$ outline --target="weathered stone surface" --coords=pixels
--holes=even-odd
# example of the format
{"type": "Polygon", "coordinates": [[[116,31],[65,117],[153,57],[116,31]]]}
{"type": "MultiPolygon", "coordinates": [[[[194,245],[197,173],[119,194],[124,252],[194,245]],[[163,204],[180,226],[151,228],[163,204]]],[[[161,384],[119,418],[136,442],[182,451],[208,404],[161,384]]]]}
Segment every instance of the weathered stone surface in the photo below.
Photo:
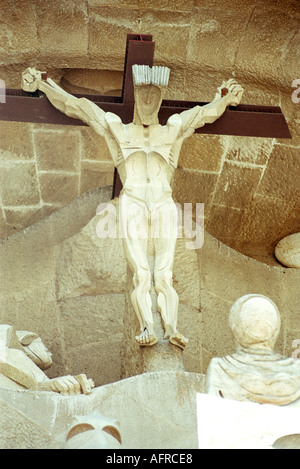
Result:
{"type": "Polygon", "coordinates": [[[87,93],[104,95],[115,96],[121,96],[122,92],[123,77],[123,73],[119,71],[84,69],[69,69],[63,73],[61,81],[64,89],[71,93],[87,93]]]}
{"type": "Polygon", "coordinates": [[[41,197],[44,202],[50,204],[57,204],[61,206],[66,204],[72,200],[79,195],[79,175],[75,174],[46,172],[40,174],[40,183],[41,197]]]}
{"type": "Polygon", "coordinates": [[[1,148],[0,155],[0,160],[30,160],[34,158],[33,151],[33,145],[31,131],[31,125],[23,123],[15,122],[1,122],[0,143],[1,148]]]}
{"type": "Polygon", "coordinates": [[[80,155],[79,150],[79,135],[67,129],[61,133],[53,131],[35,131],[34,135],[34,139],[37,161],[38,170],[43,171],[59,170],[63,171],[78,172],[79,168],[80,155]]]}
{"type": "Polygon", "coordinates": [[[124,38],[127,33],[134,33],[139,20],[139,14],[138,10],[132,9],[126,9],[106,4],[105,6],[101,5],[91,6],[89,10],[89,57],[90,57],[97,68],[107,69],[108,62],[110,70],[122,70],[124,63],[124,38]],[[115,41],[110,41],[113,36],[115,41]]]}
{"type": "MultiPolygon", "coordinates": [[[[258,8],[254,10],[247,25],[247,31],[242,38],[236,57],[237,62],[242,69],[246,69],[251,61],[254,65],[252,70],[255,76],[261,78],[263,73],[266,81],[274,81],[273,76],[273,72],[275,68],[282,70],[282,60],[285,59],[285,53],[289,50],[290,42],[293,38],[295,34],[295,29],[298,19],[296,15],[290,15],[288,11],[281,10],[279,15],[274,6],[259,2],[258,8]],[[273,44],[280,44],[281,48],[275,56],[274,51],[273,44]]],[[[287,77],[289,74],[288,67],[285,67],[287,77]]]]}
{"type": "Polygon", "coordinates": [[[234,245],[234,241],[238,239],[238,235],[240,227],[242,215],[242,212],[240,208],[230,207],[223,205],[213,204],[210,211],[208,220],[206,222],[206,228],[210,233],[213,236],[218,239],[222,239],[225,244],[234,245]]]}
{"type": "Polygon", "coordinates": [[[4,162],[0,162],[0,194],[2,199],[2,203],[6,206],[17,206],[39,204],[40,200],[40,197],[36,167],[35,163],[27,162],[4,162]]]}
{"type": "Polygon", "coordinates": [[[175,173],[172,185],[174,197],[175,200],[182,204],[185,203],[192,203],[194,208],[196,203],[204,203],[206,208],[208,208],[211,201],[212,192],[218,178],[218,175],[214,173],[210,173],[195,171],[185,170],[178,168],[175,173]]]}
{"type": "Polygon", "coordinates": [[[189,11],[185,12],[177,12],[168,7],[168,11],[161,10],[157,11],[153,10],[141,10],[140,27],[144,34],[153,34],[155,31],[155,41],[164,42],[164,47],[156,51],[155,55],[156,61],[162,64],[171,64],[175,62],[177,67],[183,65],[187,56],[190,23],[191,19],[191,14],[189,11]],[[175,48],[176,52],[176,60],[173,53],[173,52],[175,48]]]}
{"type": "Polygon", "coordinates": [[[274,146],[274,139],[267,139],[256,137],[225,137],[228,148],[227,149],[226,159],[231,161],[254,164],[257,165],[265,165],[268,161],[270,155],[274,146]]]}
{"type": "Polygon", "coordinates": [[[63,447],[62,443],[60,444],[50,436],[45,428],[32,422],[30,418],[26,417],[19,411],[17,411],[13,405],[9,405],[1,399],[0,404],[1,411],[0,448],[3,449],[58,449],[63,447]]]}
{"type": "Polygon", "coordinates": [[[297,190],[297,185],[299,181],[300,163],[299,149],[290,147],[286,148],[281,145],[275,145],[270,157],[270,159],[256,193],[270,197],[281,199],[284,201],[296,201],[300,195],[299,186],[297,190]]]}
{"type": "Polygon", "coordinates": [[[40,60],[45,58],[49,63],[49,57],[52,64],[61,67],[70,67],[77,58],[87,54],[88,50],[88,24],[87,3],[75,0],[74,2],[70,3],[64,0],[55,1],[55,5],[50,8],[42,1],[37,0],[35,5],[36,17],[36,23],[39,33],[40,60]],[[57,43],[59,46],[61,53],[57,55],[57,43]],[[61,60],[62,56],[64,56],[64,60],[61,60]]]}
{"type": "Polygon", "coordinates": [[[248,21],[249,15],[249,10],[244,11],[240,10],[231,11],[224,8],[220,10],[206,5],[205,4],[206,8],[201,8],[192,15],[191,22],[190,42],[187,57],[188,61],[194,64],[196,69],[205,67],[218,69],[220,63],[226,64],[226,71],[230,73],[230,67],[234,66],[236,56],[243,30],[243,25],[248,21]]]}
{"type": "Polygon", "coordinates": [[[228,161],[224,163],[223,170],[217,184],[217,191],[214,200],[215,203],[224,205],[235,208],[243,208],[249,205],[250,200],[251,200],[259,182],[262,174],[261,168],[250,168],[238,165],[228,161]]]}
{"type": "Polygon", "coordinates": [[[126,263],[123,251],[122,242],[121,238],[99,238],[96,231],[97,224],[100,218],[96,216],[90,221],[86,227],[77,234],[70,238],[65,240],[60,246],[57,268],[58,288],[58,299],[77,297],[83,294],[93,295],[103,293],[113,293],[125,291],[126,275],[126,263]]]}
{"type": "Polygon", "coordinates": [[[179,162],[179,167],[187,169],[202,171],[219,172],[221,168],[222,157],[224,149],[223,144],[223,139],[218,136],[209,136],[196,134],[184,141],[179,162]]]}
{"type": "Polygon", "coordinates": [[[104,138],[97,134],[89,127],[81,127],[80,129],[82,140],[82,158],[83,160],[107,162],[107,163],[112,162],[111,156],[104,138]]]}
{"type": "Polygon", "coordinates": [[[28,0],[22,1],[22,5],[18,5],[12,0],[8,1],[1,1],[2,34],[3,40],[1,43],[1,56],[3,61],[7,64],[13,64],[17,61],[31,60],[32,56],[38,52],[39,46],[39,41],[37,33],[37,27],[36,22],[32,20],[35,16],[35,4],[28,0]]]}
{"type": "MultiPolygon", "coordinates": [[[[61,448],[65,443],[65,436],[67,427],[76,415],[87,415],[95,411],[99,412],[103,415],[119,421],[122,438],[122,449],[175,449],[197,448],[197,428],[196,395],[204,390],[204,376],[192,373],[166,372],[155,372],[133,377],[93,389],[90,396],[61,396],[50,393],[38,393],[30,391],[21,391],[13,392],[7,389],[0,389],[0,397],[5,409],[13,404],[15,411],[10,427],[10,437],[1,438],[3,448],[18,448],[23,443],[23,447],[61,448]],[[28,432],[25,439],[21,439],[21,432],[18,426],[24,424],[28,432]],[[44,432],[38,432],[42,427],[44,432]]],[[[3,414],[8,418],[8,413],[3,414]]],[[[7,423],[4,429],[7,431],[7,423]]]]}
{"type": "Polygon", "coordinates": [[[99,187],[103,187],[108,186],[113,184],[114,178],[114,167],[112,162],[83,161],[81,167],[80,189],[80,193],[83,193],[89,190],[99,187]]]}

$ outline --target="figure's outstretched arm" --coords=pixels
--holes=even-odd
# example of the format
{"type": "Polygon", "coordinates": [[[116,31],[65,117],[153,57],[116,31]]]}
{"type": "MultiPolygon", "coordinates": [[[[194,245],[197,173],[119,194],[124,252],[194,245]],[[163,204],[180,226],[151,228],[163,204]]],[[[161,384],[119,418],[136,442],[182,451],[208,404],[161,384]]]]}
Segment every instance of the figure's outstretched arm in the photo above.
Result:
{"type": "Polygon", "coordinates": [[[105,112],[94,103],[86,98],[78,98],[68,93],[61,88],[50,78],[42,79],[43,73],[33,68],[27,68],[22,75],[22,89],[25,91],[33,92],[38,89],[45,93],[50,102],[59,110],[70,117],[76,118],[81,120],[93,128],[96,132],[102,136],[105,136],[107,128],[105,117],[105,112]]]}
{"type": "Polygon", "coordinates": [[[90,394],[92,389],[95,385],[93,380],[87,378],[85,374],[81,374],[76,376],[65,376],[52,379],[49,379],[45,373],[22,351],[17,349],[12,349],[6,348],[5,353],[5,360],[0,361],[0,373],[10,380],[29,390],[35,390],[52,391],[67,395],[84,393],[85,394],[90,394]]]}
{"type": "Polygon", "coordinates": [[[226,107],[230,105],[235,106],[239,104],[244,90],[234,79],[230,79],[219,87],[213,101],[206,105],[202,106],[196,106],[193,108],[182,112],[180,115],[182,122],[182,126],[183,132],[187,132],[189,134],[196,129],[202,127],[208,123],[212,123],[222,116],[226,109],[226,107]],[[227,93],[223,96],[222,90],[225,89],[227,93]]]}

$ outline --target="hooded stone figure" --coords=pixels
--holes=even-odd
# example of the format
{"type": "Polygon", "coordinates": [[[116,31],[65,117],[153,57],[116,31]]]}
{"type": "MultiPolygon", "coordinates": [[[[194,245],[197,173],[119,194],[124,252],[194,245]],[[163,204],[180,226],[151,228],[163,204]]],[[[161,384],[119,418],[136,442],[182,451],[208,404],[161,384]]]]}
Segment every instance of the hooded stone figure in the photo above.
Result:
{"type": "Polygon", "coordinates": [[[275,346],[280,330],[281,321],[279,312],[275,304],[268,298],[262,295],[250,294],[242,297],[233,304],[229,314],[229,323],[236,345],[236,353],[220,358],[212,358],[208,368],[206,378],[206,392],[224,398],[242,401],[250,401],[263,404],[290,405],[300,399],[300,361],[293,358],[286,358],[274,351],[275,346]]]}

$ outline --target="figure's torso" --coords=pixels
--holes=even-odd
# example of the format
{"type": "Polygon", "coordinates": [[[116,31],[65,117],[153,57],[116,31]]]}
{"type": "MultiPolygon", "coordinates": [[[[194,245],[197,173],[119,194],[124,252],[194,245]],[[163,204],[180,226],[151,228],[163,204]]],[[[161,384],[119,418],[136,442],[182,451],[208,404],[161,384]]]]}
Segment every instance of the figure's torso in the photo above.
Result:
{"type": "Polygon", "coordinates": [[[159,125],[153,125],[146,127],[142,125],[131,124],[125,125],[118,119],[107,120],[115,141],[116,139],[119,149],[118,162],[119,160],[118,169],[123,186],[123,189],[127,194],[147,202],[156,202],[166,195],[170,196],[171,192],[170,182],[177,162],[177,152],[179,152],[175,145],[178,135],[180,129],[180,125],[169,125],[163,126],[159,125]]]}

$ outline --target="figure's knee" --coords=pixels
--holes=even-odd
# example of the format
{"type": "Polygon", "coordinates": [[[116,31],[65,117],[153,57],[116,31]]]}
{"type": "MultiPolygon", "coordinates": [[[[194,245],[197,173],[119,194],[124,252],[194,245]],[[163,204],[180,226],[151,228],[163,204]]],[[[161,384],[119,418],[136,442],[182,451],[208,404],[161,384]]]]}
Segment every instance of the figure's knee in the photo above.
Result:
{"type": "Polygon", "coordinates": [[[149,289],[151,285],[151,274],[149,270],[145,269],[138,269],[135,273],[133,278],[135,287],[142,286],[145,288],[149,289]]]}
{"type": "Polygon", "coordinates": [[[172,271],[168,270],[163,270],[165,271],[159,271],[155,272],[154,278],[155,282],[155,288],[157,292],[162,291],[171,287],[172,287],[172,280],[173,276],[172,271]]]}

